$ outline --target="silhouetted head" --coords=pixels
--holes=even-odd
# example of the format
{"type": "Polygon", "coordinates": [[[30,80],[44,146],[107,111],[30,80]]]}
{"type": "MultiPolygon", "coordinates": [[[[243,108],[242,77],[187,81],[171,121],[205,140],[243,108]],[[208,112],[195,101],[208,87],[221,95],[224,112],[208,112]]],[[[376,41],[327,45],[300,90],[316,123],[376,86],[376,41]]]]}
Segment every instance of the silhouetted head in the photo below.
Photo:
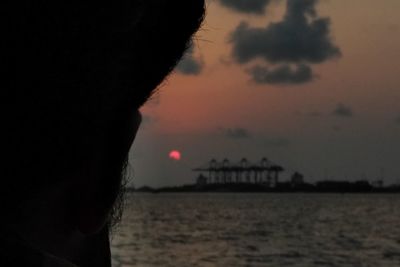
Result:
{"type": "Polygon", "coordinates": [[[4,4],[1,13],[1,97],[2,101],[0,113],[3,136],[0,147],[3,157],[1,168],[0,200],[3,206],[2,224],[36,215],[32,206],[41,203],[47,207],[59,202],[61,213],[68,214],[67,223],[83,232],[94,233],[100,229],[107,220],[108,215],[117,196],[126,159],[140,121],[138,110],[167,75],[171,72],[190,42],[191,37],[201,24],[204,11],[204,0],[142,0],[120,1],[33,1],[23,0],[4,4]]]}

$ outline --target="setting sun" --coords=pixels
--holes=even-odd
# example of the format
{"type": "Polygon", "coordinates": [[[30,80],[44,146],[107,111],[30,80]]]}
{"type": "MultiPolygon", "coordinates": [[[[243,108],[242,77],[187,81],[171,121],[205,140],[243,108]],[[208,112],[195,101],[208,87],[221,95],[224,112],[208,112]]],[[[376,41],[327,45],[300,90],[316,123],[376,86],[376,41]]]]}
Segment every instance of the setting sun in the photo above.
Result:
{"type": "Polygon", "coordinates": [[[180,152],[176,150],[172,150],[169,154],[169,158],[174,160],[179,161],[181,158],[181,154],[180,152]]]}

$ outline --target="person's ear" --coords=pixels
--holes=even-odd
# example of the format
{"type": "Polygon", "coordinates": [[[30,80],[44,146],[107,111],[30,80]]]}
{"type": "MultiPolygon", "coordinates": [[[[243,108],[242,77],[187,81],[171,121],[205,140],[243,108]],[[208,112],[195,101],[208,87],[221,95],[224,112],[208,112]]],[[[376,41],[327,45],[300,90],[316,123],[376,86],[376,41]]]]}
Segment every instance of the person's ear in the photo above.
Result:
{"type": "Polygon", "coordinates": [[[141,116],[138,111],[134,114],[130,114],[126,119],[117,118],[118,123],[113,123],[109,130],[114,134],[106,135],[103,141],[98,145],[103,147],[99,149],[100,156],[90,168],[93,169],[92,174],[83,187],[84,191],[79,206],[78,219],[78,223],[77,227],[80,232],[87,235],[94,234],[102,230],[109,220],[110,214],[113,208],[115,202],[120,192],[123,168],[128,157],[129,151],[138,131],[141,121],[141,116]]]}

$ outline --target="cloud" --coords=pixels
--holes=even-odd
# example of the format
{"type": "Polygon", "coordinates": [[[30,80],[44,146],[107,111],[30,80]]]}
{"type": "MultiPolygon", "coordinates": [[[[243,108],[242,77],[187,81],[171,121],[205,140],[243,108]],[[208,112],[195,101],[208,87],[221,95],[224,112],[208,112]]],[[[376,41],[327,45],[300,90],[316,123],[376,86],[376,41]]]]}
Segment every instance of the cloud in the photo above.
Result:
{"type": "Polygon", "coordinates": [[[204,62],[200,59],[194,57],[194,47],[195,46],[191,45],[182,59],[179,63],[176,68],[176,70],[182,74],[187,75],[199,75],[202,71],[204,66],[204,62]]]}
{"type": "Polygon", "coordinates": [[[255,82],[259,84],[300,84],[308,82],[313,79],[313,75],[312,70],[308,65],[304,64],[299,64],[294,68],[288,64],[285,64],[272,69],[258,65],[251,68],[248,72],[252,77],[255,82]]]}
{"type": "Polygon", "coordinates": [[[251,27],[245,22],[241,22],[231,35],[230,41],[233,45],[233,56],[237,62],[242,64],[247,63],[254,59],[261,58],[272,63],[321,63],[329,59],[337,57],[341,55],[340,49],[333,44],[330,35],[330,22],[329,18],[319,18],[316,13],[315,6],[318,0],[288,0],[286,13],[283,20],[279,22],[269,24],[266,28],[255,28],[251,27]]]}
{"type": "Polygon", "coordinates": [[[220,130],[223,134],[225,136],[232,139],[247,139],[251,137],[251,135],[247,129],[242,128],[238,127],[239,128],[221,128],[220,130]]]}
{"type": "MultiPolygon", "coordinates": [[[[270,67],[258,65],[252,68],[248,72],[256,83],[263,84],[298,84],[312,81],[314,77],[310,64],[319,64],[331,59],[341,57],[341,51],[333,42],[330,35],[330,18],[319,18],[315,7],[319,0],[287,0],[287,4],[286,12],[282,21],[271,23],[265,27],[252,27],[246,22],[241,22],[231,34],[229,41],[233,45],[232,56],[235,61],[240,64],[246,64],[257,59],[262,60],[267,64],[280,64],[272,70],[270,67]],[[290,65],[298,65],[294,70],[290,65]]],[[[266,5],[271,1],[266,1],[266,5]]]]}
{"type": "Polygon", "coordinates": [[[341,103],[338,103],[336,107],[332,113],[334,115],[340,117],[346,118],[353,117],[354,114],[352,108],[341,103]]]}
{"type": "Polygon", "coordinates": [[[220,4],[226,7],[236,11],[238,12],[245,13],[261,15],[265,13],[265,10],[268,5],[271,1],[272,0],[219,0],[220,4]]]}

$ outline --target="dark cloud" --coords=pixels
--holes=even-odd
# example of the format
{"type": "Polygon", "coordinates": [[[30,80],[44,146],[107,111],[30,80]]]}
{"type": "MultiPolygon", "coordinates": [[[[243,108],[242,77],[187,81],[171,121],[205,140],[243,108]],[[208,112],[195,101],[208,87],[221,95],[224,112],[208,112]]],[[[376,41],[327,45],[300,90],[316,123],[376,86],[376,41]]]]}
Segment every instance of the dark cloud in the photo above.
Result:
{"type": "Polygon", "coordinates": [[[203,69],[204,65],[204,64],[201,60],[194,57],[194,46],[192,45],[187,51],[183,58],[182,59],[179,63],[176,68],[177,71],[185,75],[197,75],[201,73],[203,69]]]}
{"type": "Polygon", "coordinates": [[[246,139],[251,137],[251,135],[247,129],[241,128],[228,128],[224,129],[220,129],[220,130],[226,137],[234,139],[246,139]]]}
{"type": "Polygon", "coordinates": [[[255,14],[261,15],[265,13],[265,10],[268,5],[271,1],[272,0],[219,0],[220,4],[238,12],[246,13],[255,14]]]}
{"type": "Polygon", "coordinates": [[[312,80],[313,76],[312,69],[307,65],[303,64],[299,64],[295,67],[290,66],[289,64],[285,64],[277,67],[273,69],[257,65],[253,67],[248,71],[251,75],[253,79],[256,83],[263,84],[300,84],[308,82],[312,80]]]}
{"type": "Polygon", "coordinates": [[[354,114],[352,108],[341,103],[338,103],[336,107],[332,113],[334,115],[340,117],[348,118],[353,116],[354,114]]]}
{"type": "Polygon", "coordinates": [[[280,22],[270,24],[265,28],[254,28],[243,22],[237,27],[231,35],[230,41],[233,45],[233,56],[236,61],[242,64],[247,63],[254,59],[261,58],[272,63],[321,63],[329,59],[340,56],[340,49],[333,44],[330,35],[330,22],[329,18],[321,18],[317,16],[315,6],[318,0],[287,0],[287,10],[283,20],[280,22]]]}
{"type": "Polygon", "coordinates": [[[226,138],[237,140],[246,140],[250,139],[256,143],[259,147],[272,148],[277,148],[286,147],[290,145],[291,141],[284,137],[278,137],[268,136],[264,134],[254,135],[247,129],[240,127],[234,128],[218,128],[218,131],[226,138]]]}

